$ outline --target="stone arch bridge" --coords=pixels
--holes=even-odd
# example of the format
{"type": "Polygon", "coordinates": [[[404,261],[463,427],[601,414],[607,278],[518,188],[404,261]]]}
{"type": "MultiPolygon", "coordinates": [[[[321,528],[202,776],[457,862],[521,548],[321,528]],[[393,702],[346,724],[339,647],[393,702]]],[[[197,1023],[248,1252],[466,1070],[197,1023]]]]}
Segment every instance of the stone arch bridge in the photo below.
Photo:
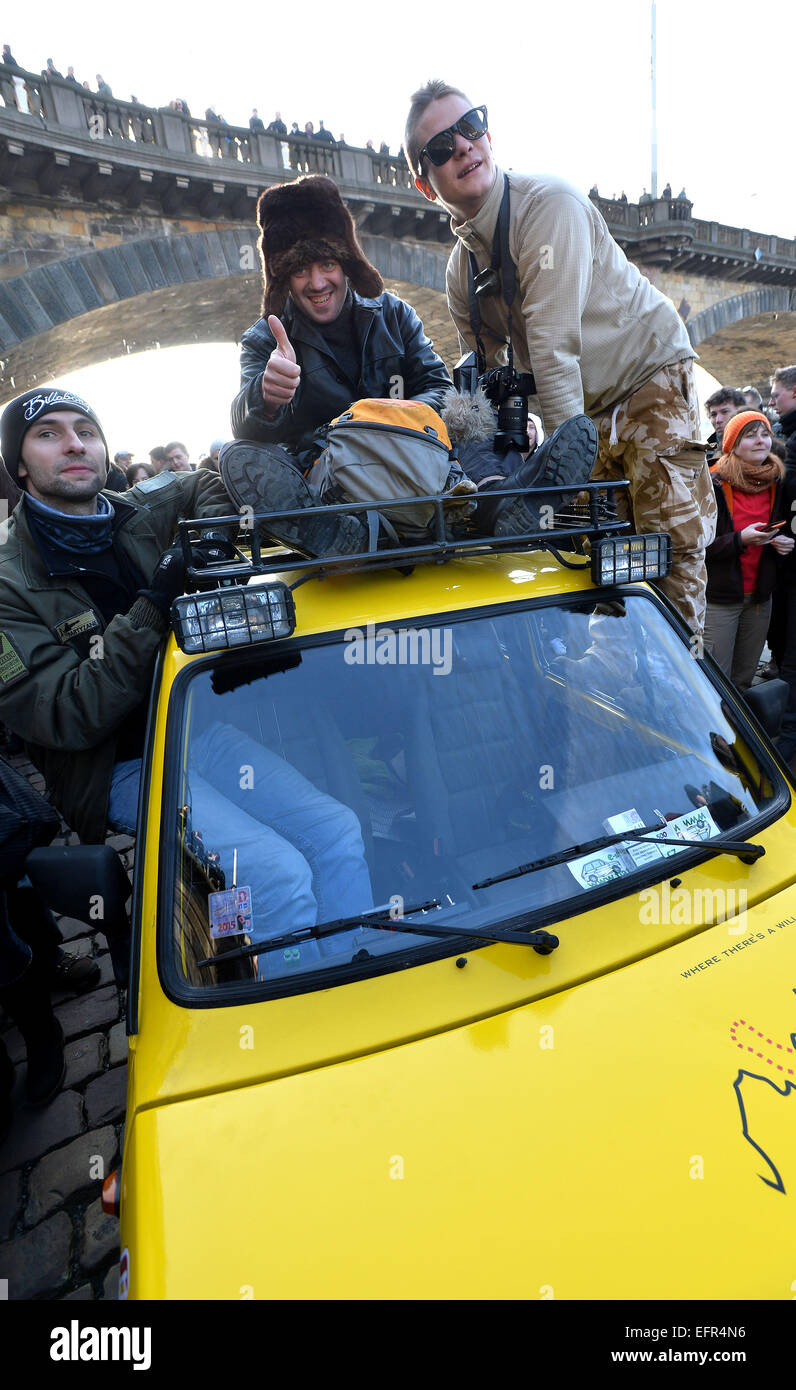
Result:
{"type": "MultiPolygon", "coordinates": [[[[444,301],[444,267],[452,240],[447,216],[420,196],[404,159],[301,138],[286,139],[84,93],[66,82],[6,69],[0,79],[0,403],[38,382],[129,352],[194,342],[235,341],[259,313],[261,292],[254,209],[261,188],[304,172],[324,172],[334,178],[355,218],[363,246],[391,289],[414,305],[446,361],[454,361],[459,349],[444,301]]],[[[771,369],[796,359],[796,242],[694,219],[691,203],[661,199],[642,205],[596,200],[614,236],[643,271],[678,306],[703,365],[724,381],[765,385],[771,369]]]]}

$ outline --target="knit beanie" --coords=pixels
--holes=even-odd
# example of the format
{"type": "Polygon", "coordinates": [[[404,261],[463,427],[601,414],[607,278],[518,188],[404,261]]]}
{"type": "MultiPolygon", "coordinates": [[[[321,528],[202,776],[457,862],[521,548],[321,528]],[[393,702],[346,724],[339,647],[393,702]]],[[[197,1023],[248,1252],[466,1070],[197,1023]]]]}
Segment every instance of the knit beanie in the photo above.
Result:
{"type": "Polygon", "coordinates": [[[266,189],[258,199],[257,218],[261,231],[259,247],[264,279],[263,318],[271,314],[281,315],[288,297],[290,276],[313,262],[331,260],[339,262],[353,289],[364,297],[374,297],[382,293],[384,286],[379,272],[366,258],[357,238],[354,222],[334,182],[324,175],[312,175],[266,189]]]}
{"type": "Polygon", "coordinates": [[[761,422],[765,424],[767,429],[771,432],[771,423],[761,411],[745,410],[731,417],[724,427],[721,445],[722,454],[727,455],[732,452],[742,430],[749,424],[755,422],[761,422]]]}
{"type": "Polygon", "coordinates": [[[23,440],[27,431],[40,416],[56,411],[74,411],[84,415],[94,423],[100,434],[106,452],[106,465],[109,457],[107,444],[102,427],[94,410],[79,396],[57,385],[45,390],[36,388],[17,397],[8,404],[0,417],[0,452],[8,474],[19,484],[18,470],[23,440]]]}

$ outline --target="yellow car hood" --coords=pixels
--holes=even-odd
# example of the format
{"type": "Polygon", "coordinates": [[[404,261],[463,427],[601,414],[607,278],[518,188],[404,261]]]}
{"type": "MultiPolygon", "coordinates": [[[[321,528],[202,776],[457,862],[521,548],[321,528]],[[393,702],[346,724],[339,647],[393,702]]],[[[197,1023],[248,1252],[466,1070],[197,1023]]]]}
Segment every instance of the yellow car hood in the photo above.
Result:
{"type": "Polygon", "coordinates": [[[154,1106],[134,1116],[124,1170],[137,1176],[135,1190],[123,1190],[123,1242],[130,1250],[130,1296],[146,1298],[488,1298],[625,1299],[793,1298],[796,1168],[796,890],[787,890],[753,909],[739,934],[736,920],[578,987],[472,1024],[352,1060],[209,1096],[154,1106]]]}

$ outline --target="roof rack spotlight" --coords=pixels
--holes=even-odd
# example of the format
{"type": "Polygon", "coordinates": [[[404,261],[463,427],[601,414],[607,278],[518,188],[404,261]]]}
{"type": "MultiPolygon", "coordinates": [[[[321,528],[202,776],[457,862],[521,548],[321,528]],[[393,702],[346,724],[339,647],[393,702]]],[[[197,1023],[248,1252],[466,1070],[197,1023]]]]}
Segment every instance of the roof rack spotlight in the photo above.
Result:
{"type": "Polygon", "coordinates": [[[598,587],[661,578],[670,573],[672,562],[672,542],[669,533],[653,533],[645,535],[633,535],[617,537],[604,537],[592,543],[591,572],[593,581],[598,587]]]}
{"type": "Polygon", "coordinates": [[[171,616],[177,642],[183,652],[190,655],[280,639],[291,636],[295,628],[295,607],[292,594],[284,583],[275,581],[263,587],[249,588],[234,585],[206,593],[178,597],[172,605],[171,616]]]}

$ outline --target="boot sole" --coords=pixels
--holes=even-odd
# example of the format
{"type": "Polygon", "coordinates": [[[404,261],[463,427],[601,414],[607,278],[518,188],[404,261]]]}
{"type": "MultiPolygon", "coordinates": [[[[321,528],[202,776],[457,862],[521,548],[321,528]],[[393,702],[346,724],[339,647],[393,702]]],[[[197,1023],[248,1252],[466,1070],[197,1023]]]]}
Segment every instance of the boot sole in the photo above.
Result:
{"type": "Polygon", "coordinates": [[[227,491],[239,507],[251,507],[256,511],[271,511],[307,509],[307,517],[262,523],[268,535],[313,557],[329,554],[351,554],[367,548],[367,531],[363,523],[353,514],[337,516],[313,516],[311,510],[317,498],[281,447],[238,441],[223,447],[219,455],[219,472],[227,491]]]}
{"type": "MultiPolygon", "coordinates": [[[[598,442],[598,432],[592,420],[587,415],[578,415],[566,421],[555,434],[545,458],[544,486],[576,486],[589,480],[597,456],[598,442]]],[[[543,485],[540,477],[536,485],[543,485]]]]}

